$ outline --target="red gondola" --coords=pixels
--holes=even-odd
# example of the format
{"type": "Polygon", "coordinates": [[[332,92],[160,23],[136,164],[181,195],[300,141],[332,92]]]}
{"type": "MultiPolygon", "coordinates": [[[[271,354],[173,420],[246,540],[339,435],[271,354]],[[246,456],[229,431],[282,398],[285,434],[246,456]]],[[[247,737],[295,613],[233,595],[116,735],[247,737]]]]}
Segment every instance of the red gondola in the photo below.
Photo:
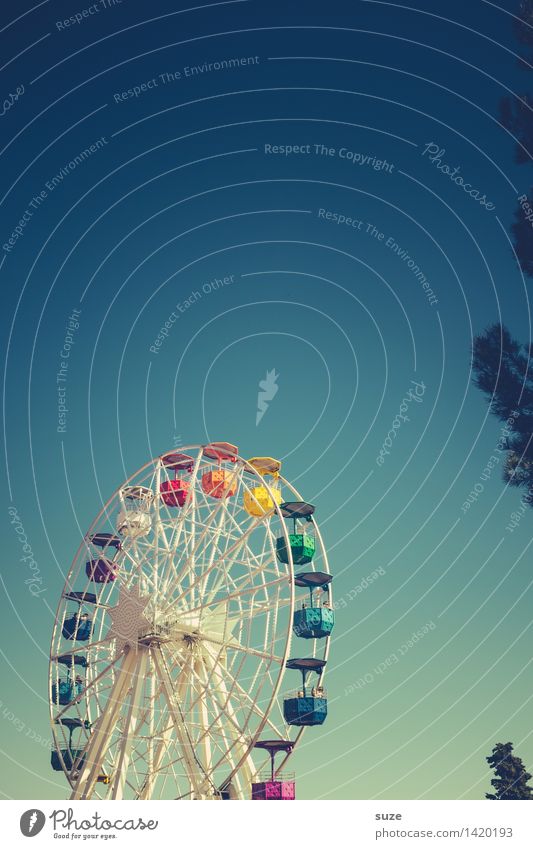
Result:
{"type": "Polygon", "coordinates": [[[186,502],[189,489],[189,483],[183,476],[183,474],[190,474],[194,467],[194,459],[188,455],[181,453],[170,453],[161,458],[162,464],[168,472],[174,472],[174,479],[169,479],[162,482],[160,486],[161,499],[166,506],[171,507],[183,507],[186,502]]]}

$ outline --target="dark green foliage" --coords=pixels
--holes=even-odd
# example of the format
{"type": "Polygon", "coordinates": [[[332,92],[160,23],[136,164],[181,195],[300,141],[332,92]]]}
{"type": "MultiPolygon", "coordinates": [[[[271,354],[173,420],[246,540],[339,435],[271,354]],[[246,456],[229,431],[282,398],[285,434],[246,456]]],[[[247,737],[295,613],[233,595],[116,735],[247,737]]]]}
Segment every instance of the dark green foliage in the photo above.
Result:
{"type": "Polygon", "coordinates": [[[517,38],[522,43],[528,46],[533,46],[533,0],[521,0],[519,5],[518,18],[515,22],[514,27],[517,38]]]}
{"type": "Polygon", "coordinates": [[[529,787],[527,782],[533,777],[526,770],[521,759],[513,755],[513,743],[497,743],[486,760],[494,771],[497,777],[490,781],[494,789],[494,793],[487,793],[485,798],[493,800],[533,799],[533,788],[529,787]]]}
{"type": "Polygon", "coordinates": [[[506,98],[501,101],[500,108],[500,119],[502,123],[516,138],[515,158],[517,163],[521,164],[530,162],[533,155],[533,101],[530,95],[526,94],[519,98],[506,98]]]}
{"type": "MultiPolygon", "coordinates": [[[[519,263],[522,270],[526,276],[533,277],[533,229],[532,222],[527,219],[523,209],[519,205],[515,212],[515,220],[511,227],[514,246],[519,263]]],[[[533,188],[528,193],[528,204],[533,210],[533,188]]]]}
{"type": "Polygon", "coordinates": [[[533,346],[521,345],[512,338],[508,330],[500,324],[495,324],[474,339],[473,350],[473,360],[474,382],[488,398],[491,411],[504,425],[504,437],[499,446],[508,451],[504,468],[504,479],[512,485],[526,489],[528,493],[533,492],[533,360],[530,359],[533,353],[533,346]]]}
{"type": "MultiPolygon", "coordinates": [[[[500,122],[516,137],[515,158],[518,163],[533,164],[533,94],[529,82],[529,92],[517,97],[508,97],[503,99],[500,106],[500,122]]],[[[516,211],[512,232],[515,251],[521,269],[528,277],[533,277],[533,229],[530,222],[526,220],[524,210],[519,206],[516,211]]],[[[527,51],[520,64],[523,69],[528,72],[530,81],[533,62],[533,0],[521,0],[516,11],[517,18],[514,23],[514,31],[524,53],[524,46],[527,51]]],[[[528,194],[530,199],[533,195],[533,187],[527,192],[520,192],[520,194],[528,194]]]]}

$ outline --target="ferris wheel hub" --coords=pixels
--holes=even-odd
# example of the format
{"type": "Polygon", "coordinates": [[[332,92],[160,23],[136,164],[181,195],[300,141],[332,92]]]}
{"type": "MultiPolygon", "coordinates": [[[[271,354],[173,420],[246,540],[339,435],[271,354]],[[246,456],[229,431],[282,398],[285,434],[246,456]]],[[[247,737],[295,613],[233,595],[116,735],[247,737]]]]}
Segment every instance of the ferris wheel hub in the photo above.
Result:
{"type": "Polygon", "coordinates": [[[115,640],[116,657],[120,655],[128,647],[137,647],[140,642],[140,636],[153,627],[144,612],[150,600],[148,597],[141,596],[139,586],[137,585],[131,588],[121,586],[118,604],[108,610],[112,623],[106,638],[110,640],[115,640]]]}

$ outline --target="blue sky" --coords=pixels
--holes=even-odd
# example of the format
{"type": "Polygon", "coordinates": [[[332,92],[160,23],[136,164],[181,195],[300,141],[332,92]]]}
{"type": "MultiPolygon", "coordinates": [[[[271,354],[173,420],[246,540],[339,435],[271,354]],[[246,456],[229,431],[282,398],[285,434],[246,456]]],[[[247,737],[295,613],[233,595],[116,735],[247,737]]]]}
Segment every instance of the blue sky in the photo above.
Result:
{"type": "Polygon", "coordinates": [[[503,487],[500,462],[482,479],[501,432],[470,379],[471,336],[500,319],[524,342],[530,334],[529,290],[514,260],[507,232],[518,196],[529,189],[529,167],[514,164],[514,139],[497,121],[499,99],[527,87],[528,75],[518,67],[509,12],[483,1],[441,3],[295,3],[227,2],[185,12],[167,0],[124,2],[59,26],[74,12],[72,4],[48,1],[13,23],[21,6],[4,7],[4,93],[21,92],[4,114],[2,252],[5,340],[5,486],[0,736],[7,761],[1,792],[9,798],[65,798],[67,785],[48,767],[47,656],[56,604],[81,535],[122,480],[174,444],[223,439],[237,444],[244,457],[265,454],[283,459],[283,472],[316,506],[340,602],[327,677],[330,705],[327,726],[307,733],[293,760],[300,798],[481,798],[490,785],[485,758],[497,741],[512,740],[526,763],[533,767],[530,698],[531,533],[528,513],[514,531],[505,530],[521,496],[503,487]],[[16,509],[42,579],[40,595],[33,595],[9,508],[16,509]],[[495,209],[483,207],[423,152],[431,143],[495,209]],[[256,426],[258,384],[274,368],[280,390],[256,426]],[[64,432],[58,432],[58,375],[68,339],[64,432]],[[155,351],[150,349],[174,310],[178,316],[155,351]],[[416,269],[426,278],[437,300],[431,304],[416,269]],[[461,509],[473,488],[483,487],[468,510],[461,509]],[[362,580],[380,568],[379,577],[360,590],[362,580]],[[66,337],[73,309],[80,325],[66,337]],[[206,64],[214,67],[192,75],[184,69],[206,64]],[[408,397],[414,385],[425,387],[417,400],[408,397]],[[214,66],[237,57],[239,66],[214,66]]]}

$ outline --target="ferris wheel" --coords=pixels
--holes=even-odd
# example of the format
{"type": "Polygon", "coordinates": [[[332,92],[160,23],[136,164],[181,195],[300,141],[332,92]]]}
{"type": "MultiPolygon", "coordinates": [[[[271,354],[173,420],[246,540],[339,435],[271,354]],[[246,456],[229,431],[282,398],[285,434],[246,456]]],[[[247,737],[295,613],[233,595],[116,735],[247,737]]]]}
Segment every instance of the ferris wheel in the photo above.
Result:
{"type": "Polygon", "coordinates": [[[306,726],[322,725],[328,712],[323,680],[334,616],[326,551],[314,516],[315,509],[280,475],[281,462],[269,457],[240,458],[236,447],[224,441],[187,447],[152,460],[126,481],[104,506],[80,545],[61,595],[52,636],[49,673],[50,712],[55,745],[50,764],[66,775],[73,799],[294,799],[294,776],[281,772],[306,726]],[[281,691],[285,673],[294,692],[281,691]]]}

